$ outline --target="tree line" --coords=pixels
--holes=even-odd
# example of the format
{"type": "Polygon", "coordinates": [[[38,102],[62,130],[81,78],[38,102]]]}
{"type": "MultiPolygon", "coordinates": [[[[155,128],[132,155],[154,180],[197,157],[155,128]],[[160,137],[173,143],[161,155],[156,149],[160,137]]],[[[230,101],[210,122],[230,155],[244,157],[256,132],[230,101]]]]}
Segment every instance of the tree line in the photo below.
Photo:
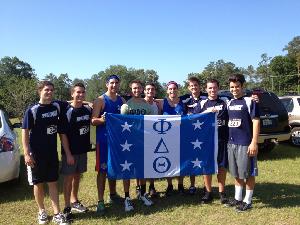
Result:
{"type": "MultiPolygon", "coordinates": [[[[279,95],[288,94],[286,93],[300,94],[299,86],[300,66],[300,36],[296,36],[282,49],[287,54],[270,57],[265,53],[263,53],[257,67],[250,65],[246,68],[236,66],[233,62],[227,62],[222,59],[215,62],[211,62],[200,72],[195,72],[187,74],[187,78],[193,76],[198,77],[202,83],[201,86],[204,87],[205,83],[208,78],[215,78],[219,80],[221,85],[220,89],[228,89],[228,84],[227,79],[229,74],[234,73],[241,73],[245,75],[247,80],[247,88],[260,88],[266,90],[272,91],[279,95]]],[[[37,75],[29,63],[21,61],[17,56],[13,57],[5,56],[0,61],[0,105],[4,106],[11,116],[21,118],[27,106],[38,100],[38,96],[36,90],[36,85],[39,80],[37,75]]],[[[148,70],[131,68],[121,65],[112,65],[104,70],[92,75],[91,78],[81,79],[76,78],[72,81],[67,73],[57,75],[52,73],[48,74],[42,78],[52,81],[55,86],[55,99],[68,100],[70,97],[70,87],[75,83],[82,82],[86,85],[87,89],[86,97],[88,101],[92,101],[98,96],[106,91],[105,82],[106,78],[112,74],[118,74],[122,80],[119,94],[126,95],[130,93],[129,86],[129,82],[135,79],[138,79],[145,83],[150,82],[155,83],[157,87],[157,97],[161,98],[165,96],[165,84],[159,82],[159,76],[155,70],[148,70]]],[[[180,86],[180,94],[188,93],[186,82],[180,86]]]]}

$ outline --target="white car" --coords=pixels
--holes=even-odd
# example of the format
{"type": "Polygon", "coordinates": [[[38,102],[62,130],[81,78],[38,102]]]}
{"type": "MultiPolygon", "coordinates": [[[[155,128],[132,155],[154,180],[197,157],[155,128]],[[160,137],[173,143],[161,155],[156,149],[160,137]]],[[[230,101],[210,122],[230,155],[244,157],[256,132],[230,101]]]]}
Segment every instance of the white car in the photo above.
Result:
{"type": "Polygon", "coordinates": [[[0,183],[12,180],[16,180],[19,178],[20,166],[20,150],[19,146],[17,142],[17,136],[13,129],[14,128],[20,127],[20,126],[19,122],[18,124],[11,125],[6,112],[0,108],[0,183]]]}
{"type": "Polygon", "coordinates": [[[280,97],[280,99],[287,111],[289,116],[289,123],[292,129],[291,134],[291,142],[296,146],[300,146],[300,96],[282,96],[284,97],[280,97]]]}

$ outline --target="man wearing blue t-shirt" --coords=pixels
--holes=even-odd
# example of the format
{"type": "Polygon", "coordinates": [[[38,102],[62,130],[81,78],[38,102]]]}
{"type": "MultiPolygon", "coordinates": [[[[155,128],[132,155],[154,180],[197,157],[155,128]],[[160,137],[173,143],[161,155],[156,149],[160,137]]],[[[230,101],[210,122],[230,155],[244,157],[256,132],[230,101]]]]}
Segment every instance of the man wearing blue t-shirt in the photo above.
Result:
{"type": "Polygon", "coordinates": [[[53,221],[58,224],[68,224],[63,213],[60,212],[59,199],[59,195],[57,185],[59,162],[58,164],[57,141],[57,133],[61,131],[59,125],[60,107],[57,102],[52,102],[54,87],[53,83],[46,81],[41,81],[38,85],[38,92],[40,96],[40,102],[28,108],[25,112],[22,127],[22,141],[24,152],[24,159],[27,166],[29,184],[34,186],[34,197],[39,209],[38,218],[38,223],[43,224],[47,223],[49,219],[44,206],[44,183],[48,184],[50,198],[52,203],[52,207],[54,212],[53,221]]]}
{"type": "MultiPolygon", "coordinates": [[[[217,112],[218,134],[218,156],[217,154],[218,171],[217,178],[219,186],[219,194],[221,203],[223,204],[227,203],[227,199],[225,194],[225,190],[226,170],[228,166],[227,141],[228,143],[228,125],[227,127],[228,119],[227,104],[223,100],[218,97],[219,86],[219,82],[214,79],[209,79],[206,84],[206,90],[208,94],[208,98],[200,102],[200,112],[217,112]]],[[[205,189],[205,193],[201,200],[202,203],[209,203],[213,200],[212,193],[212,175],[204,175],[205,189]]]]}
{"type": "Polygon", "coordinates": [[[91,113],[92,109],[87,104],[83,104],[85,97],[85,86],[81,83],[76,83],[71,90],[72,102],[66,109],[61,118],[62,124],[62,132],[61,136],[62,144],[62,163],[61,172],[64,176],[64,192],[65,206],[64,213],[68,219],[71,219],[71,210],[79,212],[84,212],[88,210],[78,199],[78,193],[81,174],[87,171],[87,153],[90,147],[90,129],[91,113]]]}
{"type": "Polygon", "coordinates": [[[228,202],[228,206],[232,206],[236,207],[236,210],[240,212],[248,210],[252,208],[252,197],[255,184],[255,176],[258,176],[257,162],[258,144],[257,146],[260,126],[258,104],[248,97],[244,97],[243,89],[245,81],[243,74],[234,74],[229,77],[230,92],[233,94],[233,99],[228,102],[228,114],[229,118],[228,125],[229,128],[228,149],[229,173],[235,178],[235,197],[228,202]],[[246,196],[242,200],[243,188],[246,183],[246,196]]]}

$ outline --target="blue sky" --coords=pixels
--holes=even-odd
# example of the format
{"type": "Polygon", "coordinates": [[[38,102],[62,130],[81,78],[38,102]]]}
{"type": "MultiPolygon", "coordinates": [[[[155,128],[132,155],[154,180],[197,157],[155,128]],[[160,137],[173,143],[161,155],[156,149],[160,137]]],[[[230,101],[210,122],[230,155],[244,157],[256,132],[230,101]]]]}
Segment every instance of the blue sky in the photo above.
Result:
{"type": "Polygon", "coordinates": [[[0,58],[7,56],[15,56],[28,63],[33,67],[40,78],[52,72],[57,75],[61,73],[68,73],[70,78],[88,78],[111,65],[119,64],[138,69],[154,69],[158,74],[162,83],[172,80],[182,83],[190,72],[201,72],[209,62],[221,59],[235,63],[237,66],[246,67],[251,64],[256,68],[262,53],[266,53],[270,56],[286,54],[282,50],[287,43],[300,34],[299,0],[254,0],[250,1],[236,0],[221,1],[181,0],[111,0],[107,1],[95,0],[44,0],[10,1],[1,0],[0,7],[0,58]]]}

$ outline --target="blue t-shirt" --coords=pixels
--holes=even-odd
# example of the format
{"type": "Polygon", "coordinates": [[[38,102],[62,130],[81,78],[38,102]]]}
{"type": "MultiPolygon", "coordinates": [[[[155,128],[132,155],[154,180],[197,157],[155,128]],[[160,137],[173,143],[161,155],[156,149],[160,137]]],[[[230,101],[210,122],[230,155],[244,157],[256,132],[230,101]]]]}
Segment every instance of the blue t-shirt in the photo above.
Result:
{"type": "Polygon", "coordinates": [[[217,116],[218,130],[218,139],[221,140],[227,141],[228,139],[228,116],[227,105],[222,99],[218,98],[214,100],[206,99],[207,100],[202,100],[198,106],[200,105],[201,107],[201,111],[199,112],[210,111],[214,108],[217,110],[218,110],[217,116]]]}
{"type": "MultiPolygon", "coordinates": [[[[103,94],[104,104],[104,109],[101,111],[99,116],[103,115],[104,112],[109,113],[120,114],[121,107],[123,104],[122,98],[119,96],[116,97],[118,98],[114,101],[109,98],[110,97],[105,94],[103,94]]],[[[101,125],[96,126],[96,142],[104,141],[107,142],[107,134],[105,126],[105,124],[101,125]]]]}
{"type": "MultiPolygon", "coordinates": [[[[92,109],[88,105],[84,105],[79,108],[74,108],[73,106],[69,105],[66,110],[66,111],[62,116],[62,133],[66,134],[68,138],[69,145],[72,155],[81,154],[88,152],[90,145],[90,127],[91,115],[92,109]]],[[[65,154],[64,150],[62,145],[62,154],[65,154]]]]}
{"type": "Polygon", "coordinates": [[[237,99],[232,99],[229,101],[227,106],[229,119],[228,123],[229,131],[229,139],[228,143],[242,145],[247,146],[251,143],[253,134],[252,131],[253,126],[252,125],[252,119],[259,118],[259,110],[257,102],[252,101],[250,97],[242,97],[237,99]]]}
{"type": "Polygon", "coordinates": [[[57,102],[53,102],[49,104],[42,104],[38,103],[34,105],[29,107],[25,112],[22,126],[23,129],[29,129],[29,140],[30,152],[38,156],[43,157],[47,157],[54,154],[57,154],[57,132],[60,132],[61,128],[59,121],[60,111],[60,106],[57,102]]]}
{"type": "Polygon", "coordinates": [[[187,112],[187,114],[195,114],[200,112],[200,105],[198,103],[202,100],[204,100],[204,98],[199,95],[199,98],[194,98],[191,94],[190,96],[184,95],[182,96],[180,96],[180,98],[185,105],[187,112]]]}
{"type": "Polygon", "coordinates": [[[163,107],[162,111],[163,115],[186,115],[187,113],[186,107],[185,106],[181,99],[179,100],[178,104],[174,107],[170,106],[166,97],[163,101],[163,107]]]}

